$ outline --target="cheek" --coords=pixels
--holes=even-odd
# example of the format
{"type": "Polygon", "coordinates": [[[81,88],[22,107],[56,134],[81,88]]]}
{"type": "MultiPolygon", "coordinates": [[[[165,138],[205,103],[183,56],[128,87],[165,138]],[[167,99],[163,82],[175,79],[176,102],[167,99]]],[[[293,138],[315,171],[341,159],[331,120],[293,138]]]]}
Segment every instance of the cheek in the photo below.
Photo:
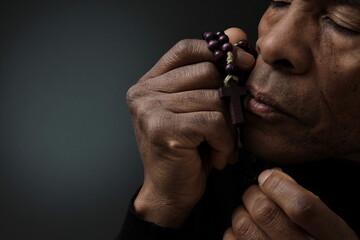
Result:
{"type": "Polygon", "coordinates": [[[327,40],[332,44],[327,44],[329,48],[324,48],[323,52],[319,54],[323,60],[319,65],[321,78],[319,78],[319,89],[321,89],[334,116],[333,117],[339,122],[348,117],[355,118],[360,118],[360,113],[359,109],[360,97],[359,90],[360,84],[360,49],[359,44],[360,38],[346,38],[337,36],[333,36],[327,40]]]}
{"type": "MultiPolygon", "coordinates": [[[[360,53],[359,49],[336,48],[339,43],[333,44],[332,54],[326,53],[328,61],[324,62],[322,71],[319,73],[323,76],[319,80],[319,89],[321,89],[326,104],[329,109],[330,115],[327,121],[327,129],[330,133],[327,136],[335,138],[332,142],[336,143],[336,148],[346,151],[357,148],[358,152],[360,149],[360,113],[359,109],[360,103],[360,61],[359,57],[360,53]]],[[[339,45],[343,47],[348,45],[339,45]]]]}
{"type": "Polygon", "coordinates": [[[358,74],[360,73],[360,68],[355,69],[357,70],[352,69],[349,71],[335,73],[328,79],[330,83],[325,85],[324,90],[328,99],[328,103],[333,113],[334,117],[338,122],[342,122],[348,118],[356,119],[360,119],[360,96],[359,92],[360,88],[360,78],[358,74]]]}
{"type": "MultiPolygon", "coordinates": [[[[333,32],[325,32],[320,39],[320,47],[322,50],[315,55],[318,55],[317,64],[319,69],[318,74],[319,79],[318,83],[319,87],[323,92],[329,104],[335,112],[342,111],[346,111],[349,106],[347,104],[354,105],[350,102],[357,103],[360,101],[359,89],[360,79],[360,45],[359,47],[360,37],[345,37],[333,32]]],[[[360,114],[357,110],[356,112],[360,114]]]]}

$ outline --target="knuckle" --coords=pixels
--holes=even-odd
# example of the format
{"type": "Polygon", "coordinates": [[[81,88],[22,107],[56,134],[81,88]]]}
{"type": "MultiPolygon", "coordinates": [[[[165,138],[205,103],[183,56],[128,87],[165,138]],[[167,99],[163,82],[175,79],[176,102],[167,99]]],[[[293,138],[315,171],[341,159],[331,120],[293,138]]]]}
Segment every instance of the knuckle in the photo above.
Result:
{"type": "Polygon", "coordinates": [[[134,85],[128,89],[126,95],[126,101],[128,105],[130,105],[135,101],[137,93],[136,91],[136,87],[135,86],[137,85],[134,85]]]}
{"type": "Polygon", "coordinates": [[[167,149],[171,149],[175,148],[179,146],[178,137],[184,134],[183,130],[179,126],[175,117],[171,114],[158,113],[153,115],[146,120],[146,134],[148,139],[153,145],[157,145],[159,147],[163,147],[167,149]]]}
{"type": "Polygon", "coordinates": [[[152,92],[146,88],[146,85],[137,83],[139,84],[133,85],[135,86],[130,87],[126,94],[126,101],[131,114],[132,118],[140,122],[147,120],[147,118],[155,112],[155,110],[161,106],[161,103],[159,103],[159,100],[155,92],[152,92]]]}
{"type": "Polygon", "coordinates": [[[180,100],[181,104],[185,104],[181,107],[187,106],[191,106],[196,105],[200,107],[203,107],[209,110],[210,106],[212,110],[217,110],[221,111],[222,110],[223,102],[218,96],[218,91],[216,90],[200,90],[197,95],[193,94],[187,94],[183,96],[180,100]]]}
{"type": "Polygon", "coordinates": [[[157,148],[161,147],[165,147],[163,146],[166,145],[164,139],[166,135],[165,129],[167,128],[162,127],[161,123],[159,122],[158,118],[153,118],[146,120],[145,126],[145,130],[144,130],[147,141],[151,144],[157,146],[157,148]]]}
{"type": "Polygon", "coordinates": [[[192,40],[188,39],[183,39],[176,43],[170,52],[170,60],[171,58],[174,62],[186,57],[187,56],[191,55],[194,49],[194,47],[192,43],[192,40]]]}
{"type": "Polygon", "coordinates": [[[200,103],[204,105],[205,106],[211,106],[211,108],[213,111],[217,111],[221,112],[223,109],[221,108],[223,103],[219,97],[218,98],[218,94],[217,90],[206,90],[208,91],[203,91],[202,97],[200,101],[200,103]]]}
{"type": "Polygon", "coordinates": [[[141,136],[137,136],[143,139],[147,139],[149,135],[149,126],[152,125],[151,122],[152,120],[147,111],[143,110],[145,108],[143,104],[142,106],[141,103],[132,113],[132,121],[135,128],[135,130],[137,134],[137,135],[141,134],[139,135],[141,136]]]}
{"type": "MultiPolygon", "coordinates": [[[[212,130],[217,129],[221,129],[226,123],[224,116],[221,112],[215,111],[211,111],[213,112],[207,112],[203,114],[199,114],[199,115],[195,117],[190,120],[190,124],[196,128],[194,129],[198,129],[203,128],[206,126],[207,128],[212,130]]],[[[217,131],[213,131],[215,135],[216,132],[217,131]]]]}
{"type": "Polygon", "coordinates": [[[200,103],[200,104],[204,103],[204,97],[202,93],[197,94],[193,94],[189,93],[190,94],[186,94],[179,99],[177,100],[181,103],[180,104],[181,107],[188,106],[195,103],[200,103]]]}
{"type": "Polygon", "coordinates": [[[209,76],[215,76],[219,75],[219,72],[214,64],[210,62],[204,62],[200,64],[199,65],[197,71],[200,76],[208,77],[209,76]]]}
{"type": "Polygon", "coordinates": [[[166,128],[163,123],[167,121],[165,121],[160,120],[164,117],[159,116],[157,117],[153,117],[147,118],[145,126],[147,134],[150,140],[155,141],[153,140],[157,141],[163,137],[164,135],[164,131],[166,128]]]}
{"type": "Polygon", "coordinates": [[[126,94],[126,101],[129,107],[132,107],[137,100],[142,98],[144,95],[145,91],[137,84],[136,84],[129,88],[126,94]]]}
{"type": "MultiPolygon", "coordinates": [[[[139,103],[134,105],[134,107],[130,108],[133,119],[134,119],[141,124],[147,122],[151,117],[153,110],[154,109],[148,109],[150,108],[148,107],[152,105],[150,100],[146,99],[145,101],[140,101],[139,99],[139,103]]],[[[153,107],[149,107],[151,108],[153,108],[153,107]]]]}
{"type": "Polygon", "coordinates": [[[201,128],[206,125],[207,118],[202,115],[200,115],[195,117],[194,117],[189,120],[190,125],[185,127],[183,124],[181,127],[183,129],[187,129],[187,127],[191,127],[194,126],[196,128],[201,128]]]}
{"type": "Polygon", "coordinates": [[[222,107],[225,106],[226,106],[222,100],[219,96],[219,92],[218,89],[214,89],[216,90],[209,90],[205,92],[204,96],[207,100],[213,104],[215,104],[222,107]]]}
{"type": "Polygon", "coordinates": [[[281,193],[286,188],[286,184],[287,182],[280,176],[275,174],[271,174],[267,179],[264,184],[264,188],[265,187],[267,191],[277,193],[281,193]]]}
{"type": "Polygon", "coordinates": [[[247,236],[249,236],[253,235],[253,228],[252,224],[253,224],[250,218],[243,216],[245,217],[240,218],[233,226],[233,230],[236,236],[242,236],[245,240],[247,236]]]}
{"type": "Polygon", "coordinates": [[[215,111],[214,112],[210,112],[208,115],[208,120],[210,123],[216,127],[217,126],[219,126],[226,123],[225,120],[224,116],[221,112],[215,111]]]}
{"type": "Polygon", "coordinates": [[[289,214],[290,219],[297,223],[302,223],[307,222],[312,219],[314,218],[314,217],[317,213],[317,208],[319,199],[317,196],[308,194],[301,194],[301,196],[297,196],[293,202],[292,200],[292,203],[289,214]]]}
{"type": "Polygon", "coordinates": [[[181,40],[175,44],[174,48],[173,49],[174,52],[182,54],[185,53],[191,49],[192,41],[189,39],[183,39],[181,40]]]}
{"type": "MultiPolygon", "coordinates": [[[[133,123],[140,132],[146,136],[150,136],[158,131],[159,125],[158,127],[159,117],[159,110],[155,100],[150,97],[146,97],[142,97],[134,100],[129,100],[133,102],[127,104],[128,105],[133,123]]],[[[137,96],[138,98],[138,93],[130,93],[133,94],[130,98],[137,96]]]]}
{"type": "Polygon", "coordinates": [[[275,219],[277,219],[278,215],[277,207],[270,200],[263,196],[259,196],[255,201],[252,215],[255,221],[260,223],[264,225],[268,225],[272,224],[275,219]]]}

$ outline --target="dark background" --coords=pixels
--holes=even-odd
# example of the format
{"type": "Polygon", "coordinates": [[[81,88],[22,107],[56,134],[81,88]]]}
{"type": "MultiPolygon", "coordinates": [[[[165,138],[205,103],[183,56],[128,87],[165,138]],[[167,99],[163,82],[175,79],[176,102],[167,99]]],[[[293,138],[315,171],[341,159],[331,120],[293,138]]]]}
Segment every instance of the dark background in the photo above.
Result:
{"type": "Polygon", "coordinates": [[[265,0],[214,1],[210,0],[154,1],[106,1],[94,0],[52,1],[14,0],[0,3],[0,200],[0,240],[41,239],[114,239],[120,228],[131,196],[141,183],[142,169],[125,100],[126,91],[173,45],[182,38],[199,38],[203,31],[223,29],[233,26],[241,27],[248,32],[251,40],[255,42],[258,21],[267,4],[265,0]]]}

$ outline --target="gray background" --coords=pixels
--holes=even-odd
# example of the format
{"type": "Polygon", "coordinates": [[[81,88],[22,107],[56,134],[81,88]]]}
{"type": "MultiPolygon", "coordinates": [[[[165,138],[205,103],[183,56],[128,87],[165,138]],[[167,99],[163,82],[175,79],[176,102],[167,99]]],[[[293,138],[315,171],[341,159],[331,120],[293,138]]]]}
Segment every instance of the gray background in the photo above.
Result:
{"type": "Polygon", "coordinates": [[[234,25],[247,30],[252,40],[256,39],[257,23],[267,4],[265,0],[247,1],[243,0],[231,1],[192,0],[172,1],[95,1],[91,0],[55,1],[21,1],[13,0],[0,3],[0,198],[0,240],[32,239],[87,239],[114,239],[120,229],[131,196],[141,183],[142,169],[125,100],[125,94],[128,88],[156,62],[158,58],[180,39],[200,37],[203,31],[223,29],[234,25]]]}

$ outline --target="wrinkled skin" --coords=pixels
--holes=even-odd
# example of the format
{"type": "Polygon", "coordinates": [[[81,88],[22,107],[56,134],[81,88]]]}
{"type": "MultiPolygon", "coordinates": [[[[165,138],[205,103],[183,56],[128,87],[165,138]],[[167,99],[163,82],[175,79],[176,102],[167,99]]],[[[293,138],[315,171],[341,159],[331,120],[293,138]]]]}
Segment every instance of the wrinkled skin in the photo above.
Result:
{"type": "MultiPolygon", "coordinates": [[[[245,118],[246,122],[242,138],[245,147],[256,157],[282,163],[304,162],[330,158],[359,162],[360,142],[360,96],[359,92],[360,52],[360,35],[344,29],[360,30],[360,11],[358,7],[337,5],[329,1],[294,0],[274,3],[264,15],[259,25],[259,38],[256,45],[259,55],[255,64],[252,56],[239,49],[234,50],[236,66],[243,70],[254,69],[247,83],[250,93],[245,102],[246,111],[245,118]]],[[[201,198],[205,189],[207,176],[213,168],[220,169],[234,162],[236,154],[235,138],[229,118],[228,108],[219,97],[217,90],[223,82],[213,62],[213,57],[203,40],[183,40],[177,44],[146,74],[128,91],[127,98],[144,167],[144,183],[134,203],[134,209],[141,218],[164,227],[179,228],[185,222],[191,211],[201,198]],[[204,141],[209,145],[207,151],[200,147],[204,141]]],[[[232,227],[225,232],[224,239],[288,239],[290,235],[294,239],[358,239],[346,223],[322,202],[317,196],[300,186],[288,175],[278,170],[268,170],[259,175],[259,185],[251,186],[243,195],[244,204],[234,212],[232,227]]],[[[246,34],[238,29],[233,28],[226,31],[232,43],[246,38],[246,34]]]]}
{"type": "MultiPolygon", "coordinates": [[[[245,129],[243,139],[245,146],[256,156],[264,159],[283,163],[311,161],[329,158],[337,158],[359,162],[360,138],[360,96],[359,92],[360,78],[360,34],[349,34],[334,24],[338,24],[356,30],[360,30],[360,8],[338,5],[328,1],[295,1],[275,2],[264,15],[259,25],[259,38],[257,42],[257,49],[260,55],[248,83],[249,89],[253,89],[254,95],[266,96],[263,100],[278,104],[281,113],[257,110],[247,112],[245,129]]],[[[259,178],[259,186],[251,186],[243,195],[243,205],[234,212],[232,226],[224,234],[224,240],[257,239],[300,239],[358,239],[349,227],[326,206],[317,196],[303,188],[287,175],[278,171],[272,171],[271,176],[264,180],[264,172],[259,178]]]]}
{"type": "Polygon", "coordinates": [[[259,117],[249,112],[246,116],[246,123],[244,139],[247,148],[257,156],[269,160],[288,163],[325,159],[331,157],[354,159],[359,161],[360,143],[360,75],[360,34],[356,35],[346,34],[335,29],[330,21],[323,17],[328,16],[344,26],[348,23],[356,26],[355,30],[360,28],[360,10],[334,4],[329,1],[294,1],[279,7],[270,7],[263,17],[259,25],[259,38],[257,42],[257,49],[260,54],[252,74],[248,82],[248,86],[268,95],[282,107],[287,114],[272,116],[270,120],[259,117]],[[323,14],[326,9],[330,14],[323,14]]]}

